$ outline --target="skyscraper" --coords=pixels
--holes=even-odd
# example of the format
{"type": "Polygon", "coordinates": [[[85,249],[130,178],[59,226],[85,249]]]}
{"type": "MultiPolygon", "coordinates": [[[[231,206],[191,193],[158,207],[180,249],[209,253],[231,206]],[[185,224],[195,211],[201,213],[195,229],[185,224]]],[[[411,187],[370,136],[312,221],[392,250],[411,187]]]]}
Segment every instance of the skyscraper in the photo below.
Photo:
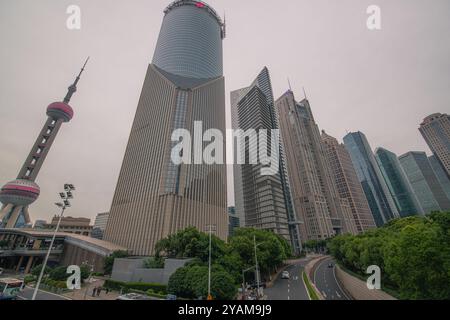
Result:
{"type": "Polygon", "coordinates": [[[447,197],[432,168],[427,156],[425,152],[410,152],[398,158],[418,198],[420,203],[426,214],[435,211],[450,210],[450,201],[447,197]]]}
{"type": "Polygon", "coordinates": [[[401,165],[396,154],[383,148],[378,148],[375,152],[376,159],[383,176],[394,201],[398,211],[401,217],[404,217],[421,214],[425,214],[401,165]]]}
{"type": "Polygon", "coordinates": [[[428,158],[435,174],[448,198],[450,199],[450,179],[447,175],[444,169],[441,165],[439,161],[436,156],[432,156],[428,158]]]}
{"type": "Polygon", "coordinates": [[[376,228],[375,222],[361,184],[358,178],[350,156],[344,145],[338,142],[337,139],[329,135],[324,131],[322,131],[322,140],[324,144],[328,162],[333,174],[340,197],[345,199],[349,202],[356,225],[359,233],[362,233],[371,229],[376,228]]]}
{"type": "Polygon", "coordinates": [[[96,238],[102,240],[104,235],[109,217],[109,212],[105,212],[107,213],[100,213],[96,216],[93,228],[91,235],[91,237],[96,238]]]}
{"type": "Polygon", "coordinates": [[[360,182],[361,183],[377,226],[380,227],[392,219],[400,217],[397,209],[383,177],[368,141],[365,135],[360,131],[355,133],[350,133],[344,137],[344,144],[351,157],[355,169],[360,182]]]}
{"type": "MultiPolygon", "coordinates": [[[[223,53],[222,42],[225,36],[225,25],[213,8],[201,1],[181,0],[172,2],[166,9],[152,63],[149,65],[120,173],[104,238],[128,248],[133,255],[153,255],[155,245],[159,240],[189,226],[197,227],[202,232],[208,225],[216,225],[216,235],[225,240],[228,236],[228,227],[226,173],[226,166],[222,164],[176,164],[171,160],[172,149],[177,143],[171,141],[172,133],[178,129],[186,129],[193,135],[196,122],[201,122],[203,131],[215,128],[225,133],[225,95],[223,71],[223,53]]],[[[197,140],[198,136],[193,136],[192,140],[197,140]]]]}
{"type": "MultiPolygon", "coordinates": [[[[290,240],[288,217],[285,192],[285,187],[281,176],[283,171],[279,170],[271,175],[261,175],[261,169],[264,165],[259,161],[257,165],[245,160],[245,164],[238,164],[234,165],[236,192],[235,200],[242,226],[250,227],[272,231],[290,240]]],[[[250,140],[237,146],[247,159],[251,150],[257,150],[256,141],[251,141],[250,129],[257,135],[262,130],[267,130],[268,134],[274,129],[279,129],[275,114],[272,88],[268,69],[264,68],[250,86],[231,92],[231,105],[233,125],[233,129],[245,131],[250,140]]]]}
{"type": "Polygon", "coordinates": [[[448,177],[450,178],[450,115],[437,113],[429,116],[423,122],[420,126],[420,131],[425,140],[436,157],[444,169],[448,177]]]}
{"type": "Polygon", "coordinates": [[[319,129],[314,119],[308,99],[298,102],[296,101],[293,92],[289,90],[275,102],[276,109],[278,113],[281,132],[283,141],[292,196],[292,201],[300,231],[300,237],[302,241],[326,239],[340,233],[358,233],[348,201],[339,196],[332,173],[327,161],[325,149],[322,143],[319,129]]]}
{"type": "Polygon", "coordinates": [[[46,113],[48,117],[43,127],[18,175],[16,180],[8,183],[1,188],[0,193],[0,201],[3,205],[0,214],[0,228],[19,228],[31,225],[31,219],[28,211],[28,207],[37,200],[40,194],[40,188],[35,182],[39,172],[61,127],[63,123],[69,122],[74,117],[74,112],[72,108],[69,104],[73,94],[77,91],[77,85],[88,61],[87,60],[75,81],[69,88],[63,102],[55,102],[49,105],[46,113]]]}

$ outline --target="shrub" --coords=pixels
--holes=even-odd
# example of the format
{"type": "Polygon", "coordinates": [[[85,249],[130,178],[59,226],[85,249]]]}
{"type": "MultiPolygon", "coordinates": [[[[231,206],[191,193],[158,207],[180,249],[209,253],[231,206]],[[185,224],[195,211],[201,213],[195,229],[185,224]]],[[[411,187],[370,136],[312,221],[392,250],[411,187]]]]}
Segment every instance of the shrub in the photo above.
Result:
{"type": "Polygon", "coordinates": [[[154,292],[161,292],[164,294],[168,293],[167,292],[167,286],[165,285],[160,284],[144,283],[127,283],[111,280],[109,279],[104,282],[104,287],[110,289],[110,290],[119,291],[123,289],[126,290],[136,290],[144,292],[148,292],[146,291],[151,290],[154,292]]]}

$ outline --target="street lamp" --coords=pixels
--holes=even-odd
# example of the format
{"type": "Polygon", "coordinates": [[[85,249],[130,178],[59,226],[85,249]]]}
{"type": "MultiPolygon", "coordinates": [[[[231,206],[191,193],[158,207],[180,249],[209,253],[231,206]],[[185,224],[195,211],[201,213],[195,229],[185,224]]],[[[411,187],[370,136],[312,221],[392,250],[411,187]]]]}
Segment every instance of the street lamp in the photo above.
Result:
{"type": "Polygon", "coordinates": [[[255,262],[257,287],[258,298],[258,300],[261,294],[260,285],[260,274],[258,262],[257,255],[257,247],[263,243],[257,244],[256,243],[256,237],[254,234],[254,244],[255,262]]]}
{"type": "Polygon", "coordinates": [[[41,271],[37,282],[35,288],[32,298],[32,300],[35,300],[46,268],[51,251],[53,247],[56,236],[59,229],[62,218],[66,209],[71,206],[69,200],[68,193],[70,193],[72,197],[69,199],[73,199],[73,195],[71,192],[75,190],[75,187],[71,184],[65,184],[64,187],[65,193],[63,192],[59,193],[60,197],[63,201],[63,203],[55,203],[56,206],[61,209],[61,211],[57,225],[54,231],[52,239],[50,245],[43,263],[41,271]]]}
{"type": "Polygon", "coordinates": [[[243,280],[242,285],[242,294],[244,298],[245,296],[246,289],[245,284],[245,273],[255,268],[256,267],[251,267],[242,271],[242,276],[243,280]]]}
{"type": "Polygon", "coordinates": [[[212,232],[215,231],[216,231],[217,226],[215,225],[207,225],[206,228],[208,229],[209,233],[209,260],[208,279],[208,300],[213,300],[211,293],[211,259],[212,253],[211,255],[212,249],[211,250],[212,244],[212,232]]]}

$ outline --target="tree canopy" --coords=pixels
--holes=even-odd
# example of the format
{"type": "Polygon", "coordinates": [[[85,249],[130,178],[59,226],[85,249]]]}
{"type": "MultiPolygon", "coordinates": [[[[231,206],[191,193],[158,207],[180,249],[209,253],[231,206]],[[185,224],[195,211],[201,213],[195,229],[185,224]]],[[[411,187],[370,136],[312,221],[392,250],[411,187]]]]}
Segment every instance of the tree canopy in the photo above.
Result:
{"type": "Polygon", "coordinates": [[[336,237],[328,243],[331,254],[348,269],[364,276],[368,266],[375,265],[381,267],[383,284],[397,291],[400,299],[450,299],[450,212],[446,213],[434,213],[424,217],[416,216],[392,221],[382,228],[370,231],[362,235],[356,236],[345,235],[336,237]]]}

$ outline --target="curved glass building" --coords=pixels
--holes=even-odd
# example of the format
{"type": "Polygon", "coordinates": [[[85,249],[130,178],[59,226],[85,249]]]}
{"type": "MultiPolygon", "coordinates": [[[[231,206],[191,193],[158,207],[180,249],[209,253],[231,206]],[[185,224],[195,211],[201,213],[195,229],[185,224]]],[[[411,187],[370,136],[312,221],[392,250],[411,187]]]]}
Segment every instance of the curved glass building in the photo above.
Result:
{"type": "Polygon", "coordinates": [[[203,2],[195,1],[176,1],[169,6],[165,11],[165,16],[162,25],[153,60],[153,64],[167,72],[180,76],[196,78],[215,78],[223,75],[223,54],[222,41],[225,35],[225,27],[221,19],[214,10],[203,2]]]}
{"type": "Polygon", "coordinates": [[[203,232],[208,225],[216,225],[216,235],[224,239],[228,236],[226,166],[218,164],[211,165],[201,164],[174,164],[171,159],[172,148],[179,142],[172,142],[172,133],[178,129],[187,129],[193,137],[195,122],[201,122],[203,131],[210,129],[218,129],[225,133],[225,87],[223,73],[223,58],[222,41],[225,36],[225,25],[215,11],[204,2],[188,0],[180,0],[172,3],[166,9],[152,63],[149,65],[114,196],[104,239],[128,248],[131,255],[148,256],[153,255],[156,242],[180,230],[193,226],[203,232]]]}

